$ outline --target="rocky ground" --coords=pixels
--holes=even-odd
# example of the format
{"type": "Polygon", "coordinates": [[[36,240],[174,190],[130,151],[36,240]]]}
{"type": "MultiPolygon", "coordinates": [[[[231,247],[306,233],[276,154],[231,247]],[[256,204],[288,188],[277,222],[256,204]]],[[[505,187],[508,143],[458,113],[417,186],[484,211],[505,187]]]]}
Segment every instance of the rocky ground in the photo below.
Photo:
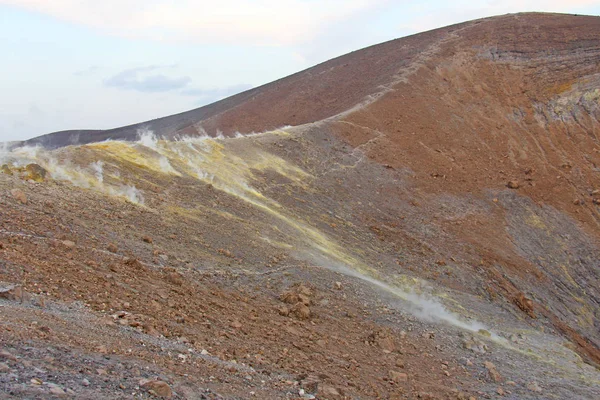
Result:
{"type": "Polygon", "coordinates": [[[54,148],[22,147],[0,153],[0,395],[9,398],[247,398],[600,399],[600,291],[598,144],[598,41],[600,26],[596,17],[520,14],[470,22],[383,44],[344,56],[283,80],[205,108],[142,125],[94,134],[98,140],[113,136],[129,140],[100,142],[84,133],[80,144],[65,147],[69,132],[37,140],[54,148]],[[233,138],[235,130],[248,133],[288,124],[294,126],[233,138]],[[197,137],[220,127],[230,138],[197,137]]]}
{"type": "MultiPolygon", "coordinates": [[[[106,187],[81,188],[47,176],[37,182],[24,170],[0,175],[2,190],[1,250],[3,393],[16,397],[74,396],[80,398],[117,398],[159,396],[181,398],[488,398],[594,398],[599,374],[579,358],[547,322],[532,319],[513,305],[491,304],[481,297],[484,288],[462,288],[473,283],[455,267],[453,289],[436,284],[450,281],[446,263],[460,264],[460,252],[453,259],[425,248],[425,242],[406,236],[400,250],[385,240],[378,221],[369,217],[371,225],[359,228],[359,214],[346,210],[347,204],[334,205],[327,190],[338,180],[337,173],[353,174],[342,181],[366,186],[373,169],[383,168],[370,164],[338,169],[343,143],[318,148],[319,137],[275,134],[243,139],[213,140],[198,144],[209,163],[220,160],[213,177],[205,178],[154,172],[150,148],[138,143],[107,150],[135,159],[131,152],[148,152],[143,166],[120,159],[120,179],[138,187],[145,203],[132,203],[129,198],[106,194],[106,187]],[[274,147],[293,150],[295,141],[307,153],[327,154],[328,161],[304,166],[311,176],[294,182],[293,168],[265,150],[274,147]],[[263,193],[235,192],[244,178],[263,193]],[[430,289],[407,290],[406,281],[421,288],[423,276],[431,278],[430,289]],[[230,173],[242,160],[254,172],[250,177],[242,167],[238,176],[230,173]],[[399,277],[399,266],[408,264],[409,276],[399,277]],[[285,211],[270,210],[286,202],[285,211]],[[254,164],[255,154],[267,165],[254,164]],[[383,282],[396,282],[393,288],[381,286],[383,282]],[[431,299],[419,293],[424,290],[433,293],[431,299]],[[379,268],[374,276],[370,264],[379,268]]],[[[71,158],[84,165],[98,155],[92,147],[67,148],[71,158]]],[[[105,158],[103,184],[107,185],[117,158],[105,158]]],[[[184,143],[156,142],[157,152],[172,152],[184,143]]],[[[366,208],[378,197],[373,194],[364,198],[366,208]]],[[[92,167],[85,176],[93,180],[96,172],[92,167]]],[[[170,164],[177,167],[177,158],[170,158],[170,164]]]]}

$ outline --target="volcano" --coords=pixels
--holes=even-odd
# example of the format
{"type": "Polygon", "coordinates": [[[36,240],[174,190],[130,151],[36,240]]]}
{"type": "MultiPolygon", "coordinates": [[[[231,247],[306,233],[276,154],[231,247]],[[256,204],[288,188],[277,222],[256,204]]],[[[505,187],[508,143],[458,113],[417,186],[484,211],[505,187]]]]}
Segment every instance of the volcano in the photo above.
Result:
{"type": "Polygon", "coordinates": [[[76,396],[87,398],[163,397],[168,398],[410,398],[433,399],[508,398],[600,399],[600,61],[600,17],[528,13],[476,20],[391,41],[356,51],[271,83],[191,111],[120,128],[55,132],[25,141],[2,153],[0,241],[0,339],[0,390],[13,397],[76,396]]]}

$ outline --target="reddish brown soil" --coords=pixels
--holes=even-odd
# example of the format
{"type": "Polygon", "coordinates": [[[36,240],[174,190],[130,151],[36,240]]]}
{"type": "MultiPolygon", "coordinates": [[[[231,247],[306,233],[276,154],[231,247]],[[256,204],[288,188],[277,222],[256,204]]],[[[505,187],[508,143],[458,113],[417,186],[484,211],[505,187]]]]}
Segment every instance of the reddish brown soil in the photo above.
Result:
{"type": "MultiPolygon", "coordinates": [[[[96,397],[119,397],[138,392],[139,379],[159,377],[169,383],[180,398],[196,398],[207,388],[214,397],[245,397],[270,398],[297,397],[299,389],[320,394],[319,398],[363,397],[376,398],[455,398],[460,393],[475,392],[479,386],[457,358],[436,347],[439,343],[421,335],[406,318],[391,327],[374,321],[394,315],[387,310],[359,303],[353,282],[348,279],[281,256],[262,254],[272,267],[251,271],[241,268],[232,251],[206,246],[211,255],[192,256],[192,261],[181,261],[175,249],[195,246],[193,239],[203,228],[181,228],[178,233],[168,234],[172,227],[159,217],[119,201],[108,201],[95,193],[69,193],[72,189],[47,182],[27,191],[27,205],[6,197],[2,202],[0,282],[20,283],[25,294],[2,305],[3,319],[0,328],[2,347],[18,359],[8,361],[25,386],[3,386],[16,396],[46,396],[47,388],[28,384],[30,377],[52,382],[77,391],[74,395],[96,397]],[[407,374],[407,381],[394,382],[389,371],[407,374]],[[297,312],[301,300],[308,306],[309,314],[297,312]],[[44,349],[48,346],[60,349],[59,356],[44,349]],[[335,388],[339,395],[326,395],[327,388],[335,388]],[[88,388],[80,384],[84,378],[92,383],[88,388]],[[168,254],[167,267],[160,256],[168,254]],[[219,267],[208,267],[217,260],[219,267]],[[83,357],[94,361],[74,360],[83,357]],[[38,371],[54,371],[47,375],[38,371]]],[[[18,177],[4,177],[3,184],[19,185],[18,177]]]]}
{"type": "MultiPolygon", "coordinates": [[[[293,182],[274,170],[253,171],[252,188],[281,205],[287,214],[333,239],[349,254],[386,277],[424,278],[458,304],[456,312],[488,318],[500,332],[524,331],[545,339],[527,342],[518,354],[490,344],[490,352],[473,354],[458,331],[411,317],[397,301],[356,279],[338,274],[330,258],[316,251],[307,256],[299,233],[271,214],[211,185],[186,177],[166,177],[121,160],[110,159],[147,197],[144,208],[51,180],[29,184],[14,176],[1,175],[0,282],[21,284],[33,299],[3,301],[0,337],[4,349],[19,357],[6,363],[18,379],[1,387],[19,397],[48,395],[48,387],[27,383],[43,370],[60,371],[48,378],[87,397],[127,397],[132,391],[147,396],[138,379],[158,376],[169,383],[180,397],[205,397],[278,398],[298,396],[300,388],[321,398],[495,398],[507,394],[522,398],[566,397],[594,398],[597,394],[598,373],[560,353],[525,355],[539,342],[552,349],[573,348],[587,363],[598,365],[600,344],[600,228],[599,223],[600,17],[545,14],[517,14],[469,22],[373,46],[200,109],[146,123],[158,135],[249,132],[294,124],[289,136],[260,137],[226,144],[242,158],[255,150],[274,154],[309,173],[306,183],[293,182]],[[306,305],[285,303],[280,296],[288,290],[307,296],[306,305]],[[492,359],[505,379],[498,383],[482,362],[492,359]],[[283,250],[266,242],[264,237],[289,240],[283,250]],[[21,188],[29,201],[22,205],[10,189],[21,188]],[[62,349],[59,355],[46,349],[54,345],[62,349]],[[78,383],[84,377],[93,383],[88,387],[78,383]],[[569,375],[558,367],[573,365],[569,375]],[[542,393],[530,382],[541,381],[542,393]],[[74,365],[60,366],[71,356],[74,365]]],[[[98,132],[79,132],[82,143],[113,138],[135,140],[139,125],[98,132]]],[[[67,145],[72,131],[31,140],[53,147],[67,145]]],[[[68,151],[83,167],[96,160],[76,146],[68,151]]]]}

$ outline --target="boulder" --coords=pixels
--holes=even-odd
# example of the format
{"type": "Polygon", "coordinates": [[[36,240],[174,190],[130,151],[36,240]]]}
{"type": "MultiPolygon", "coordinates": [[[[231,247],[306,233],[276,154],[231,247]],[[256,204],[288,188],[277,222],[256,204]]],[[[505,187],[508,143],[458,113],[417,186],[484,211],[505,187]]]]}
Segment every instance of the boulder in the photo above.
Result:
{"type": "Polygon", "coordinates": [[[400,372],[392,370],[389,371],[389,379],[396,383],[406,382],[408,379],[408,375],[405,373],[400,372]]]}
{"type": "Polygon", "coordinates": [[[1,172],[8,175],[13,175],[13,173],[11,169],[7,164],[3,164],[0,168],[0,172],[1,172]]]}
{"type": "Polygon", "coordinates": [[[538,383],[535,381],[531,381],[533,382],[530,382],[526,385],[527,389],[533,392],[539,393],[543,391],[542,390],[538,383]]]}
{"type": "Polygon", "coordinates": [[[296,304],[299,300],[298,295],[290,291],[284,291],[280,296],[280,300],[285,303],[290,304],[296,304]]]}
{"type": "Polygon", "coordinates": [[[25,292],[20,285],[13,285],[15,284],[6,285],[0,284],[0,298],[12,301],[16,301],[23,302],[27,296],[25,292]]]}
{"type": "Polygon", "coordinates": [[[498,372],[495,365],[491,362],[487,361],[483,363],[485,367],[488,371],[488,373],[491,379],[495,382],[500,382],[502,379],[501,375],[498,372]]]}
{"type": "Polygon", "coordinates": [[[17,188],[13,189],[10,192],[13,198],[22,204],[27,204],[28,200],[28,199],[26,195],[21,189],[15,189],[17,188]]]}
{"type": "Polygon", "coordinates": [[[511,189],[518,189],[520,186],[519,182],[516,180],[511,180],[507,182],[507,187],[511,189]]]}
{"type": "Polygon", "coordinates": [[[311,313],[310,308],[306,305],[302,303],[299,302],[292,308],[291,313],[297,318],[301,320],[305,320],[310,318],[311,317],[311,313]]]}
{"type": "Polygon", "coordinates": [[[26,180],[32,180],[36,182],[41,182],[45,180],[47,175],[47,170],[35,163],[30,163],[25,168],[25,175],[22,177],[26,180]]]}
{"type": "Polygon", "coordinates": [[[333,386],[326,384],[320,383],[318,386],[318,398],[323,399],[339,399],[343,398],[343,396],[338,389],[333,386]]]}
{"type": "Polygon", "coordinates": [[[524,312],[532,318],[536,318],[536,316],[534,310],[534,305],[532,300],[528,298],[522,293],[518,293],[517,296],[515,296],[513,300],[516,305],[524,312]]]}
{"type": "Polygon", "coordinates": [[[62,245],[67,248],[69,249],[73,249],[75,247],[75,243],[72,241],[68,240],[64,240],[63,242],[62,240],[62,245]]]}
{"type": "Polygon", "coordinates": [[[165,398],[169,399],[173,397],[173,393],[171,388],[166,382],[159,380],[152,380],[144,379],[140,381],[140,386],[145,389],[150,393],[158,397],[165,398]]]}
{"type": "Polygon", "coordinates": [[[384,351],[389,353],[395,351],[396,347],[395,341],[393,336],[391,332],[387,330],[382,329],[371,333],[367,338],[367,342],[371,345],[378,347],[384,351]]]}
{"type": "Polygon", "coordinates": [[[483,342],[473,337],[466,339],[463,343],[463,347],[476,353],[483,354],[485,354],[488,350],[488,349],[487,345],[483,342]]]}

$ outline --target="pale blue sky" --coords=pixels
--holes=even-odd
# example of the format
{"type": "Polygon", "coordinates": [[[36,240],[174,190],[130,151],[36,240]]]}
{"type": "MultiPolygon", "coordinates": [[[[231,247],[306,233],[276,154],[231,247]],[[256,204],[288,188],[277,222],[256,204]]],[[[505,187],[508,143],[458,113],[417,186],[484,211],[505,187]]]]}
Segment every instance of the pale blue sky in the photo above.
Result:
{"type": "Polygon", "coordinates": [[[544,1],[467,1],[337,0],[222,0],[218,2],[199,0],[104,0],[0,0],[0,141],[24,139],[58,130],[85,128],[104,129],[147,120],[195,108],[243,90],[275,80],[336,56],[373,44],[414,33],[475,18],[521,11],[548,11],[600,15],[600,0],[544,1]]]}

